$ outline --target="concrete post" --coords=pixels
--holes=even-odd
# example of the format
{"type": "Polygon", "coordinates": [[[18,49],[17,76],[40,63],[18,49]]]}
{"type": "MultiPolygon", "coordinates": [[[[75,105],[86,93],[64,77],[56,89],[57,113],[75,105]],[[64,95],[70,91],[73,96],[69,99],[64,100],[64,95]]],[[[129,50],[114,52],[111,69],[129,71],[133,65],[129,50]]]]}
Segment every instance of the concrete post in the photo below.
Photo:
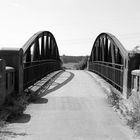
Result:
{"type": "Polygon", "coordinates": [[[6,73],[5,66],[5,61],[1,59],[0,60],[0,105],[2,105],[4,103],[6,95],[6,75],[5,77],[6,73]]]}
{"type": "Polygon", "coordinates": [[[23,50],[21,49],[11,48],[13,49],[9,48],[2,48],[4,49],[0,50],[0,58],[5,60],[7,66],[11,66],[11,67],[15,68],[15,90],[17,94],[21,94],[23,91],[23,78],[24,74],[23,69],[23,50]]]}

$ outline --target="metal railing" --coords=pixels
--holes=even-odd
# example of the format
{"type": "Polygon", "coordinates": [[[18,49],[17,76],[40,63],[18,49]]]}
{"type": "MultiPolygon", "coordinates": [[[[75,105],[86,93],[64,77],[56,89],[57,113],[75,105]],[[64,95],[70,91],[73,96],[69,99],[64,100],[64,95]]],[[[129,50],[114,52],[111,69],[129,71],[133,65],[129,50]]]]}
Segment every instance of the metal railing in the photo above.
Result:
{"type": "Polygon", "coordinates": [[[60,69],[60,61],[56,60],[39,60],[41,61],[36,61],[24,63],[24,89],[28,87],[34,83],[38,80],[39,80],[46,75],[52,72],[60,69]]]}
{"type": "Polygon", "coordinates": [[[96,61],[92,61],[94,62],[90,62],[89,65],[91,71],[93,71],[102,77],[108,82],[115,88],[121,92],[122,94],[123,88],[123,68],[124,66],[119,64],[109,63],[110,62],[96,61]]]}
{"type": "Polygon", "coordinates": [[[38,80],[39,80],[48,74],[54,71],[60,70],[61,68],[61,61],[59,55],[58,47],[55,39],[52,33],[51,33],[47,31],[42,31],[33,35],[25,44],[22,48],[23,50],[23,87],[24,89],[30,86],[38,80]]]}
{"type": "Polygon", "coordinates": [[[103,77],[106,81],[112,85],[114,92],[118,93],[123,96],[121,97],[127,98],[128,86],[129,81],[128,78],[128,66],[129,64],[128,57],[129,59],[128,52],[117,38],[113,35],[109,33],[101,33],[101,34],[97,36],[93,45],[89,61],[89,70],[96,72],[99,75],[103,77]]]}

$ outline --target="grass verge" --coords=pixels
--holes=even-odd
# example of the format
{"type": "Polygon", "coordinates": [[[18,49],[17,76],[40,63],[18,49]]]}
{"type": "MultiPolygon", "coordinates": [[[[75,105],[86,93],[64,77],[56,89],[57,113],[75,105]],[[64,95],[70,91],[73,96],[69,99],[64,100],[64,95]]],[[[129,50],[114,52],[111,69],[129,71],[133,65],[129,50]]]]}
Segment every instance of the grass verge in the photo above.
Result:
{"type": "Polygon", "coordinates": [[[125,120],[127,125],[132,129],[133,129],[135,134],[137,138],[140,138],[140,101],[138,97],[137,93],[132,93],[131,97],[128,98],[130,99],[123,99],[118,97],[120,96],[116,96],[118,95],[112,92],[113,93],[109,95],[108,98],[109,103],[119,112],[120,112],[120,113],[125,120]]]}

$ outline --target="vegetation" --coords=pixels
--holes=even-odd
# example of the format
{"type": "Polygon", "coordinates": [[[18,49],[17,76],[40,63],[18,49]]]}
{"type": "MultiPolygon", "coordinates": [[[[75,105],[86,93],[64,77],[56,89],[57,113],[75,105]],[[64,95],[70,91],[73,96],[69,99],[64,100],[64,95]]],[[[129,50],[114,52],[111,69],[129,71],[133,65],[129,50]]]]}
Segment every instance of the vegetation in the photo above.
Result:
{"type": "Polygon", "coordinates": [[[108,95],[108,100],[111,105],[117,109],[119,109],[119,100],[120,100],[118,95],[117,97],[117,94],[112,91],[112,94],[108,95]]]}
{"type": "Polygon", "coordinates": [[[3,124],[7,122],[11,122],[11,121],[15,120],[21,116],[22,116],[27,106],[28,104],[29,106],[29,103],[33,102],[38,98],[36,94],[29,93],[31,92],[28,89],[26,92],[25,90],[23,94],[16,95],[18,94],[11,94],[7,97],[5,102],[0,108],[0,127],[2,127],[1,123],[2,124],[3,124]]]}
{"type": "Polygon", "coordinates": [[[135,46],[131,52],[134,53],[140,53],[140,46],[135,46]]]}
{"type": "Polygon", "coordinates": [[[140,100],[139,93],[137,91],[133,90],[132,91],[130,98],[129,96],[128,102],[129,106],[126,108],[128,108],[126,114],[128,117],[129,115],[129,119],[127,119],[127,124],[133,129],[134,129],[137,135],[140,136],[140,100]]]}
{"type": "Polygon", "coordinates": [[[73,69],[82,70],[86,68],[87,66],[88,56],[68,56],[65,55],[61,56],[61,59],[63,63],[63,67],[67,69],[73,69]]]}
{"type": "Polygon", "coordinates": [[[63,63],[63,68],[65,69],[69,69],[76,70],[76,67],[77,63],[63,63]]]}
{"type": "Polygon", "coordinates": [[[79,63],[82,59],[84,56],[68,56],[65,55],[61,56],[61,59],[63,63],[79,63]]]}
{"type": "Polygon", "coordinates": [[[83,57],[81,61],[75,66],[77,70],[83,70],[87,68],[88,56],[84,57],[83,57]]]}
{"type": "Polygon", "coordinates": [[[135,133],[139,138],[140,136],[140,98],[138,94],[137,93],[137,92],[132,91],[131,96],[130,95],[129,99],[123,99],[118,97],[120,96],[116,96],[118,95],[112,92],[112,94],[110,95],[108,95],[108,100],[116,110],[120,112],[125,119],[128,126],[135,131],[135,133]]]}
{"type": "Polygon", "coordinates": [[[5,102],[5,104],[2,104],[4,105],[0,107],[0,113],[1,111],[0,117],[0,121],[12,121],[10,120],[15,119],[19,116],[23,114],[24,110],[25,110],[27,105],[29,104],[28,100],[30,99],[30,95],[29,94],[25,92],[24,94],[20,95],[18,95],[12,94],[8,96],[5,102]]]}

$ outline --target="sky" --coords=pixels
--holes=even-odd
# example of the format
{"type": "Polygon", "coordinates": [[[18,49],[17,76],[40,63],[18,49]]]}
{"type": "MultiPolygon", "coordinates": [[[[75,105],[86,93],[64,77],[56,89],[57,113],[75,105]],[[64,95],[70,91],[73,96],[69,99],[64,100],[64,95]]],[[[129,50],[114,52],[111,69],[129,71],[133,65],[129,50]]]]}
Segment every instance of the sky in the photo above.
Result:
{"type": "Polygon", "coordinates": [[[140,0],[0,0],[0,48],[5,47],[15,47],[21,48],[32,35],[39,31],[44,31],[44,30],[52,32],[55,37],[59,49],[60,55],[76,55],[74,56],[83,55],[90,55],[93,44],[96,38],[99,34],[103,32],[107,32],[115,35],[127,50],[132,50],[135,46],[140,45],[140,0]]]}

